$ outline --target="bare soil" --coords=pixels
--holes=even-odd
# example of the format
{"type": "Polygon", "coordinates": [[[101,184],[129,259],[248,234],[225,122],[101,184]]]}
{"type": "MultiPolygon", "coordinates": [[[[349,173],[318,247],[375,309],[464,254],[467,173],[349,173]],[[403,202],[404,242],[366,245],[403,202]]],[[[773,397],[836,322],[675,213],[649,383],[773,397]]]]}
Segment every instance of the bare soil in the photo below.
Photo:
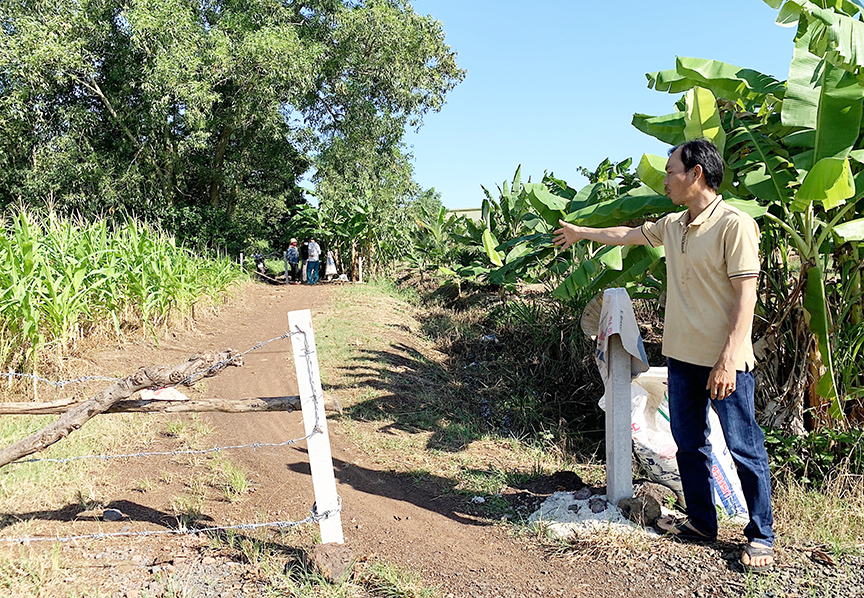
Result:
{"type": "MultiPolygon", "coordinates": [[[[761,582],[744,576],[736,566],[741,540],[737,530],[725,530],[720,542],[703,545],[680,544],[660,539],[648,547],[617,544],[601,537],[564,548],[490,518],[441,480],[412,476],[393,467],[393,457],[383,458],[356,442],[346,431],[343,418],[335,417],[328,422],[347,549],[361,564],[377,559],[417,572],[444,597],[589,596],[593,597],[742,596],[862,596],[862,560],[855,557],[839,564],[819,563],[812,551],[788,549],[779,554],[780,566],[770,590],[758,591],[761,582]]],[[[88,511],[73,503],[53,511],[33,511],[23,506],[19,513],[6,513],[6,520],[34,520],[41,535],[70,536],[98,532],[177,530],[183,497],[195,496],[194,479],[206,480],[207,464],[215,458],[228,458],[247,472],[253,484],[252,493],[232,503],[210,488],[198,508],[197,526],[222,526],[243,523],[298,520],[308,516],[314,500],[304,443],[285,447],[233,450],[216,457],[172,456],[113,462],[105,474],[98,507],[88,511]],[[115,523],[102,520],[105,508],[117,508],[124,517],[115,523]]],[[[277,596],[260,564],[199,534],[100,539],[64,543],[60,549],[69,586],[79,595],[120,596],[277,596]]],[[[314,323],[327,321],[337,288],[324,284],[316,286],[249,285],[235,302],[187,332],[179,332],[157,343],[146,341],[107,348],[92,356],[93,363],[102,372],[131,372],[143,365],[182,363],[191,353],[229,348],[244,350],[285,332],[289,310],[310,308],[314,323]]],[[[246,356],[244,367],[229,369],[206,383],[206,396],[225,398],[292,395],[298,392],[289,342],[270,344],[246,356]]],[[[303,436],[302,416],[298,413],[206,414],[199,419],[213,429],[197,446],[226,446],[255,443],[278,443],[303,436]]],[[[393,323],[369,349],[392,354],[393,371],[399,373],[399,355],[411,350],[439,360],[406,324],[393,323]]],[[[304,526],[289,534],[266,533],[268,550],[302,561],[314,544],[315,526],[304,526]]],[[[527,492],[531,506],[562,485],[549,479],[528,490],[509,492],[523,502],[527,492]]],[[[186,437],[165,434],[145,450],[176,449],[186,437]]],[[[151,416],[185,422],[189,431],[202,425],[184,416],[151,416]]],[[[333,389],[346,402],[362,387],[333,389]]],[[[263,535],[241,530],[223,537],[257,537],[263,535]]],[[[28,551],[51,550],[46,545],[25,547],[28,551]]],[[[351,368],[351,364],[321,364],[325,367],[351,368]]],[[[371,305],[367,317],[379,317],[371,305]]]]}

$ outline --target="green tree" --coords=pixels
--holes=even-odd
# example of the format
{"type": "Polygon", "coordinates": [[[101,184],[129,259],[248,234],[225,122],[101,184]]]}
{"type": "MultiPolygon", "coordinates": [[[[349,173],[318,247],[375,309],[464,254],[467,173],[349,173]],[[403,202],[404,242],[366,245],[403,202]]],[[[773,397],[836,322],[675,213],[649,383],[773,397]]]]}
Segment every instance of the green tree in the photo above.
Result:
{"type": "Polygon", "coordinates": [[[90,214],[122,210],[165,223],[199,245],[230,244],[241,250],[250,236],[267,236],[276,243],[290,216],[289,207],[303,200],[298,180],[311,165],[330,156],[348,156],[344,144],[355,149],[355,161],[365,149],[382,149],[391,156],[398,152],[405,125],[419,126],[426,112],[441,109],[446,94],[463,76],[436,20],[415,14],[409,3],[396,0],[209,0],[201,3],[188,0],[89,0],[59,4],[42,0],[3,0],[0,5],[0,202],[38,204],[49,198],[60,211],[90,214]]]}

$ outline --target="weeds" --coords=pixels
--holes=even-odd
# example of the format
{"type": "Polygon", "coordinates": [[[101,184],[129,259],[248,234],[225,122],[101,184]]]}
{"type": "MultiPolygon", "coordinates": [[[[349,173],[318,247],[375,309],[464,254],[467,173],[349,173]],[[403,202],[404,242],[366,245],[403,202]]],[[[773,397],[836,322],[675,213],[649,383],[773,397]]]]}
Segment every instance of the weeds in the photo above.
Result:
{"type": "MultiPolygon", "coordinates": [[[[98,501],[96,493],[90,484],[95,475],[111,468],[103,461],[79,460],[65,463],[38,462],[10,465],[0,470],[0,508],[7,512],[19,512],[23,503],[33,510],[53,508],[70,501],[85,510],[98,501]]],[[[73,434],[48,448],[37,456],[47,458],[66,458],[80,455],[107,454],[125,445],[150,442],[157,432],[146,417],[132,415],[102,415],[88,422],[86,433],[73,434]]],[[[0,420],[0,444],[8,445],[41,429],[46,425],[46,416],[3,416],[0,420]]]]}
{"type": "Polygon", "coordinates": [[[769,450],[772,469],[777,477],[818,487],[839,470],[858,475],[864,475],[864,430],[853,428],[846,430],[826,428],[803,435],[790,435],[774,430],[766,430],[766,444],[769,450]]]}
{"type": "Polygon", "coordinates": [[[775,532],[784,544],[802,546],[824,546],[837,555],[847,551],[858,552],[864,545],[864,476],[853,474],[840,467],[826,479],[819,490],[804,482],[789,476],[782,482],[774,485],[775,532]]]}
{"type": "Polygon", "coordinates": [[[388,564],[375,561],[358,575],[357,583],[364,588],[374,596],[382,598],[435,598],[441,594],[437,589],[425,586],[417,572],[404,569],[388,564]]]}
{"type": "Polygon", "coordinates": [[[188,529],[194,526],[202,517],[203,499],[200,495],[196,496],[181,495],[171,499],[171,510],[179,529],[188,529]]]}
{"type": "Polygon", "coordinates": [[[199,414],[195,413],[188,417],[176,418],[167,422],[164,434],[169,437],[175,438],[179,440],[181,445],[195,449],[202,438],[212,433],[213,429],[211,425],[203,421],[199,414]]]}
{"type": "Polygon", "coordinates": [[[213,459],[209,464],[211,471],[215,474],[214,486],[219,489],[225,499],[230,502],[235,502],[251,491],[251,484],[246,474],[243,470],[226,459],[213,459]]]}

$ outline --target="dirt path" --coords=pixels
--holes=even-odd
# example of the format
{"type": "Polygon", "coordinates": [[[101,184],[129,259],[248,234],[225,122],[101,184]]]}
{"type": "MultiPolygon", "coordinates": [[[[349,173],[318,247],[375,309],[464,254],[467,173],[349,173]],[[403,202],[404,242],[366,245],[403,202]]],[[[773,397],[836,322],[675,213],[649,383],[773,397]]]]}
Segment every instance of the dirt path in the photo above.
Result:
{"type": "MultiPolygon", "coordinates": [[[[434,489],[417,485],[410,478],[379,470],[366,455],[343,434],[338,422],[330,422],[331,444],[336,468],[337,490],[343,501],[343,526],[347,544],[359,557],[374,555],[421,572],[429,582],[443,585],[452,596],[581,596],[583,591],[602,584],[606,596],[621,596],[627,580],[610,579],[607,563],[574,565],[560,558],[552,562],[533,541],[517,539],[503,527],[489,524],[459,511],[459,503],[434,489]]],[[[254,287],[241,310],[231,310],[230,323],[221,320],[203,334],[211,334],[208,349],[247,347],[282,333],[287,327],[288,310],[310,308],[314,321],[325,316],[331,296],[328,286],[320,286],[254,287]]],[[[307,513],[313,498],[306,456],[301,445],[297,448],[249,451],[231,457],[261,475],[255,498],[256,506],[270,505],[280,513],[307,513]]],[[[293,361],[282,346],[249,354],[243,367],[212,380],[210,394],[220,397],[296,394],[296,381],[293,377],[293,361]]],[[[280,442],[303,435],[301,415],[295,414],[213,415],[206,417],[216,428],[213,440],[222,445],[249,442],[280,442]]]]}

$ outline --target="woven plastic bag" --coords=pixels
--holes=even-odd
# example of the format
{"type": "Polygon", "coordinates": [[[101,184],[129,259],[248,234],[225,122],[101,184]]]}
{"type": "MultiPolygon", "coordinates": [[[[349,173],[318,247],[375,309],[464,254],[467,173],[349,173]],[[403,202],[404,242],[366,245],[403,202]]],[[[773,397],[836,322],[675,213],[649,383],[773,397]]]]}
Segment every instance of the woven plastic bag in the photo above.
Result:
{"type": "MultiPolygon", "coordinates": [[[[685,504],[676,456],[677,447],[671,433],[667,387],[667,367],[654,367],[635,377],[631,384],[631,427],[634,453],[652,480],[670,488],[677,496],[681,504],[685,504]]],[[[719,418],[712,407],[709,412],[712,481],[715,502],[729,517],[747,520],[747,510],[735,465],[726,445],[719,418]]],[[[605,407],[603,397],[600,406],[605,407]]]]}

